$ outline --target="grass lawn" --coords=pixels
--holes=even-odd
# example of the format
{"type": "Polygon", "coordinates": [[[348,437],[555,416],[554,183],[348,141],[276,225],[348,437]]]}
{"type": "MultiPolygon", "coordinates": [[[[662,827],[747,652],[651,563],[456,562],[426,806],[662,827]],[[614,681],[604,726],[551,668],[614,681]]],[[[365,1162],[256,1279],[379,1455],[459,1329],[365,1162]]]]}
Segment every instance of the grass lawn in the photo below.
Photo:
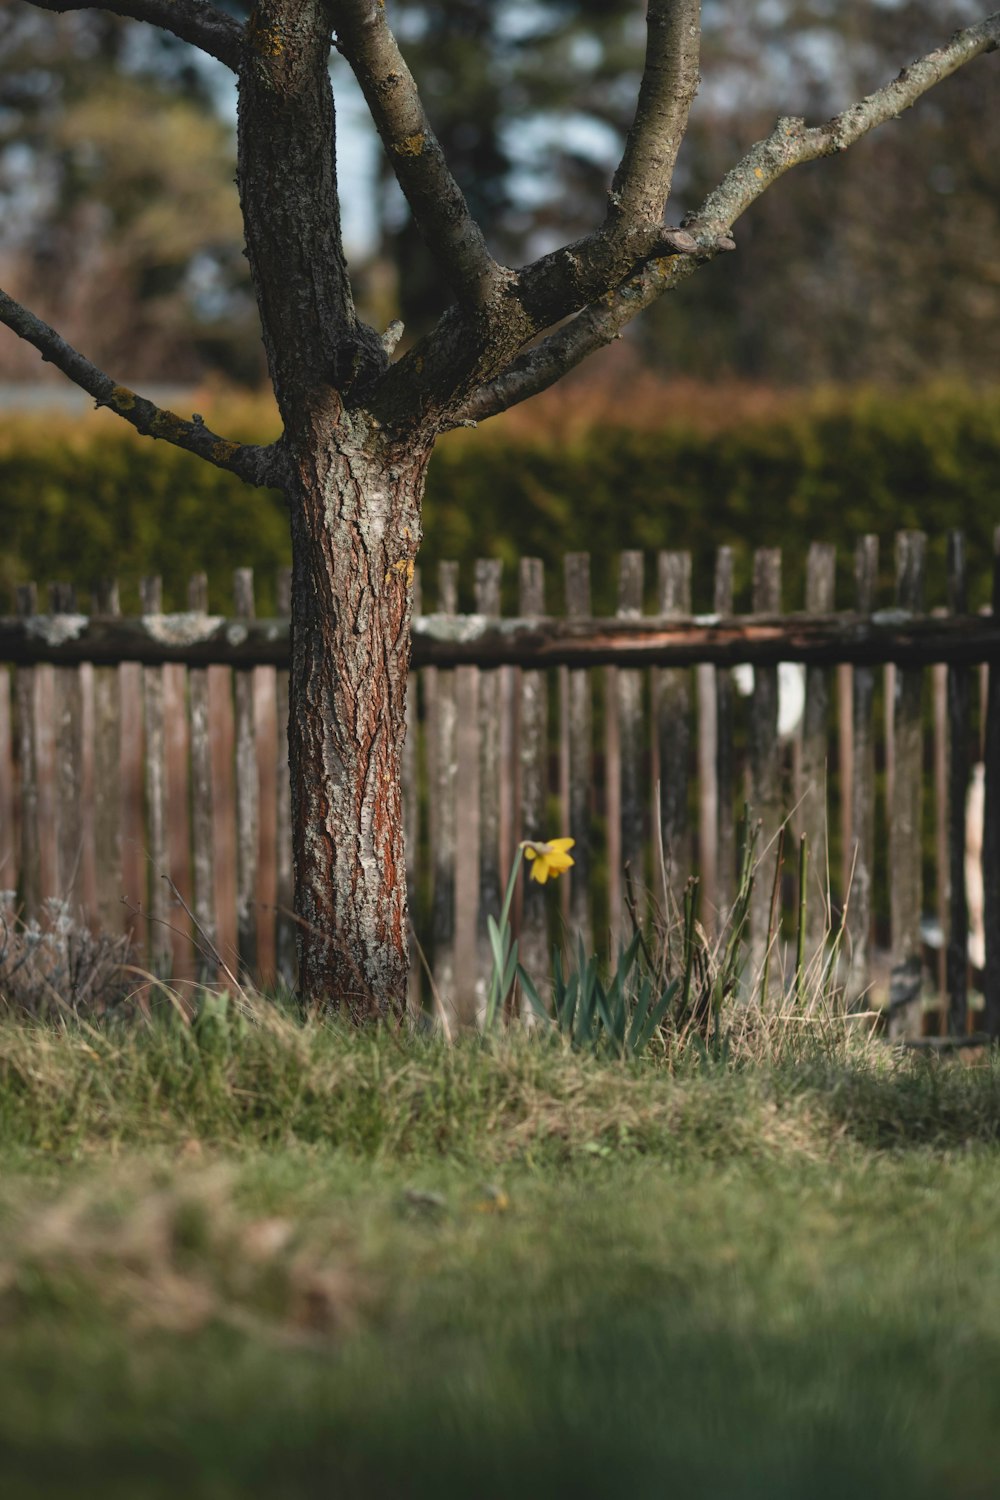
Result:
{"type": "Polygon", "coordinates": [[[216,1013],[192,1028],[177,1021],[124,1031],[0,1024],[0,1486],[3,1496],[447,1496],[994,1497],[1000,1483],[1000,1065],[988,1059],[971,1068],[816,1040],[737,1062],[599,1063],[537,1041],[441,1043],[274,1020],[248,1026],[216,1013]]]}

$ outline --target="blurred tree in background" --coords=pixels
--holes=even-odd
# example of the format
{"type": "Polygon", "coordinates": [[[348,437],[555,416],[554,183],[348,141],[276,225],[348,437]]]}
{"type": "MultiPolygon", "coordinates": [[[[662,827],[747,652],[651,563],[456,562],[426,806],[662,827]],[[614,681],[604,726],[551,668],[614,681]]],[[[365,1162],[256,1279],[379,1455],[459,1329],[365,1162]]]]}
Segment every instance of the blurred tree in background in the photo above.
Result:
{"type": "MultiPolygon", "coordinates": [[[[208,367],[256,384],[263,376],[258,321],[243,257],[243,232],[233,180],[231,126],[220,117],[211,74],[191,62],[191,49],[147,26],[92,11],[51,18],[17,5],[0,16],[0,259],[6,282],[58,324],[69,340],[103,363],[136,379],[191,379],[208,367]]],[[[37,376],[37,358],[12,341],[4,344],[4,373],[37,376]]]]}
{"type": "MultiPolygon", "coordinates": [[[[814,163],[790,177],[746,215],[739,234],[739,253],[677,298],[655,304],[639,330],[648,359],[695,376],[717,376],[721,370],[782,385],[869,380],[908,382],[944,375],[994,381],[1000,358],[1000,273],[993,250],[1000,228],[1000,118],[987,76],[967,70],[843,157],[826,162],[821,184],[814,163]]],[[[870,4],[823,0],[756,0],[733,25],[734,7],[706,0],[702,68],[704,79],[674,183],[675,199],[668,218],[696,205],[731,156],[770,130],[776,112],[823,119],[891,76],[901,57],[923,54],[949,26],[956,29],[982,10],[966,0],[885,0],[870,4]]]]}
{"type": "MultiPolygon", "coordinates": [[[[0,13],[0,261],[9,283],[99,363],[135,378],[192,379],[209,370],[252,384],[264,373],[231,170],[232,98],[225,72],[148,26],[90,12],[47,19],[15,3],[0,13]]],[[[903,127],[887,126],[837,161],[805,167],[760,201],[740,224],[739,252],[652,309],[630,337],[655,368],[713,379],[724,373],[784,386],[862,379],[907,382],[945,374],[978,381],[993,379],[1000,359],[1000,274],[992,249],[1000,229],[1000,124],[986,72],[970,68],[919,103],[903,127]],[[933,235],[904,232],[915,219],[935,225],[933,235]],[[779,244],[782,274],[772,274],[779,244]]],[[[581,232],[599,211],[633,106],[644,47],[644,7],[636,0],[388,0],[441,145],[498,258],[517,265],[581,232]]],[[[740,7],[704,0],[703,82],[677,171],[668,219],[676,223],[735,156],[772,127],[775,110],[822,119],[884,80],[905,54],[916,55],[977,14],[969,0],[753,0],[740,7]]],[[[362,310],[379,327],[398,314],[414,338],[436,320],[446,295],[383,156],[372,152],[371,235],[353,247],[362,310]]],[[[369,128],[343,92],[340,151],[359,153],[369,128]]],[[[37,373],[37,363],[11,338],[0,343],[0,378],[37,373]]],[[[226,9],[245,17],[249,4],[229,0],[226,9]]]]}

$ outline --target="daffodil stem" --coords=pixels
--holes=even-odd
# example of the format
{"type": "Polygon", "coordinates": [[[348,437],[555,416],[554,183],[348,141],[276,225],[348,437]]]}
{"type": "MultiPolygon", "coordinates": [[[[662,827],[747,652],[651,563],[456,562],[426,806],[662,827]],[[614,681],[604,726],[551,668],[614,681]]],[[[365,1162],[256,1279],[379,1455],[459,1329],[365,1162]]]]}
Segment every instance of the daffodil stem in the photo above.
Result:
{"type": "Polygon", "coordinates": [[[496,930],[499,936],[499,953],[495,958],[488,994],[485,1021],[485,1028],[488,1032],[493,1026],[500,1007],[506,1000],[507,996],[501,993],[504,982],[504,972],[511,949],[511,939],[509,919],[517,877],[523,857],[523,846],[519,845],[515,853],[496,930]]]}
{"type": "Polygon", "coordinates": [[[509,919],[509,915],[518,874],[523,857],[523,845],[519,845],[516,849],[501,911],[499,926],[502,934],[509,919]]]}

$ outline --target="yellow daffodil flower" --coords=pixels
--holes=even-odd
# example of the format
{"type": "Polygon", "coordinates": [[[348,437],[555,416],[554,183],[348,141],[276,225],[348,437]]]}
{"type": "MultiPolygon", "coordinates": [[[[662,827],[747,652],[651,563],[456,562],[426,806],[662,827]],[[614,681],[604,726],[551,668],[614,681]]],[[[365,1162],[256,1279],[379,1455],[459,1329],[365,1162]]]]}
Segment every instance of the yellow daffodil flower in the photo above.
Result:
{"type": "Polygon", "coordinates": [[[574,846],[575,841],[571,838],[562,838],[544,842],[525,842],[522,846],[525,859],[531,862],[530,876],[540,884],[544,884],[550,877],[554,879],[574,865],[574,861],[567,851],[574,846]]]}

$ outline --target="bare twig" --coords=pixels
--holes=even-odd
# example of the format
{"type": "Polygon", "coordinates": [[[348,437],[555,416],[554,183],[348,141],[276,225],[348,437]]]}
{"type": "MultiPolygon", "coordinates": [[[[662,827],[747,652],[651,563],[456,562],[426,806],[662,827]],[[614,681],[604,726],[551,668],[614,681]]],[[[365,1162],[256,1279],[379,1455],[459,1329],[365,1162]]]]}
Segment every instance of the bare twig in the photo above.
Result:
{"type": "Polygon", "coordinates": [[[0,322],[38,349],[45,361],[53,364],[96,400],[97,405],[109,408],[142,434],[163,439],[239,476],[253,485],[278,484],[281,465],[281,450],[279,444],[263,447],[232,442],[213,433],[198,416],[189,421],[157,406],[128,388],[115,382],[72,347],[52,328],[0,289],[0,322]]]}
{"type": "Polygon", "coordinates": [[[924,93],[979,56],[1000,47],[1000,11],[980,22],[954,34],[949,42],[903,68],[895,79],[819,126],[809,128],[800,117],[780,117],[769,137],[754,144],[742,159],[727,174],[686,226],[701,239],[725,234],[748,207],[782,174],[797,165],[843,151],[867,133],[913,106],[924,93]]]}

